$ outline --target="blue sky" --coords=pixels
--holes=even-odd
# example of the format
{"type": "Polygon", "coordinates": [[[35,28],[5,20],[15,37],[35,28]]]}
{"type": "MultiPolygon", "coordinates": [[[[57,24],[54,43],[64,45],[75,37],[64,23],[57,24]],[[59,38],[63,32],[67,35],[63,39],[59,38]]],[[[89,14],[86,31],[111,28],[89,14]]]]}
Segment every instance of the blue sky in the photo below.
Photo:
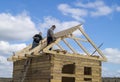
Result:
{"type": "Polygon", "coordinates": [[[57,27],[56,32],[76,25],[80,23],[83,23],[83,27],[86,32],[96,44],[97,45],[101,44],[103,41],[104,45],[100,48],[108,59],[108,62],[103,63],[103,72],[102,76],[108,76],[115,77],[120,76],[120,42],[120,37],[119,39],[120,31],[119,33],[120,27],[120,21],[119,23],[120,15],[120,0],[73,0],[54,0],[50,1],[46,0],[13,0],[11,1],[7,0],[3,0],[1,1],[0,2],[0,50],[0,77],[11,77],[12,75],[12,64],[11,62],[7,62],[6,59],[7,57],[11,56],[13,51],[17,51],[25,47],[29,44],[32,43],[32,36],[42,30],[44,38],[46,35],[46,30],[54,23],[57,27]]]}

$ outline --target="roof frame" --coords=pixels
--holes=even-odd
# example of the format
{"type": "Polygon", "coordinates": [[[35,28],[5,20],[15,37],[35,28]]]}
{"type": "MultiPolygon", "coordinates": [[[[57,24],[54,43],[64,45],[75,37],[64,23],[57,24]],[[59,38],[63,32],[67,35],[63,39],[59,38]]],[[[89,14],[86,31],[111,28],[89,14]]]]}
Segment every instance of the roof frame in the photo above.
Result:
{"type": "Polygon", "coordinates": [[[14,55],[9,58],[8,57],[8,61],[14,61],[28,58],[29,57],[34,57],[40,55],[41,50],[43,53],[55,54],[59,54],[62,55],[63,53],[58,51],[57,52],[54,50],[48,50],[55,45],[57,45],[60,49],[60,51],[64,51],[64,48],[60,45],[59,44],[60,41],[63,41],[70,49],[73,53],[64,53],[65,54],[67,55],[72,54],[72,56],[76,56],[84,58],[93,59],[99,60],[101,61],[105,61],[107,60],[105,56],[103,55],[102,51],[98,48],[97,47],[95,44],[83,30],[81,26],[81,24],[68,29],[55,33],[56,41],[55,41],[49,45],[47,47],[47,40],[45,37],[40,44],[35,48],[31,50],[30,51],[31,46],[32,45],[30,45],[22,50],[16,53],[14,54],[16,55],[14,55]],[[97,55],[96,57],[91,55],[84,46],[85,45],[82,45],[80,41],[86,42],[90,43],[93,47],[99,54],[99,58],[97,55]],[[83,54],[77,53],[77,51],[64,39],[66,38],[70,38],[74,40],[74,42],[76,42],[80,48],[84,51],[86,55],[81,55],[83,54]],[[75,37],[73,34],[74,31],[78,30],[79,30],[85,38],[85,39],[75,37]]]}

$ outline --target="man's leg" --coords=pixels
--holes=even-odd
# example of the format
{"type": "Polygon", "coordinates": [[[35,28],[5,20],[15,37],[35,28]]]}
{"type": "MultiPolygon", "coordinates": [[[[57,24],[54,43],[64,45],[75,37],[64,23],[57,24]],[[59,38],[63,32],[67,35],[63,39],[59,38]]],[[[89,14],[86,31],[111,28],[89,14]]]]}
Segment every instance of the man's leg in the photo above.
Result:
{"type": "MultiPolygon", "coordinates": [[[[47,40],[47,46],[53,42],[53,41],[52,37],[48,37],[47,40]]],[[[52,50],[52,46],[51,48],[48,50],[52,50]]]]}
{"type": "Polygon", "coordinates": [[[32,48],[32,49],[39,45],[40,44],[33,41],[32,48]]]}
{"type": "Polygon", "coordinates": [[[50,44],[49,37],[47,37],[47,46],[50,44]]]}
{"type": "MultiPolygon", "coordinates": [[[[51,36],[50,39],[50,45],[53,41],[53,38],[51,36]]],[[[52,46],[51,48],[48,50],[52,50],[52,46]]]]}

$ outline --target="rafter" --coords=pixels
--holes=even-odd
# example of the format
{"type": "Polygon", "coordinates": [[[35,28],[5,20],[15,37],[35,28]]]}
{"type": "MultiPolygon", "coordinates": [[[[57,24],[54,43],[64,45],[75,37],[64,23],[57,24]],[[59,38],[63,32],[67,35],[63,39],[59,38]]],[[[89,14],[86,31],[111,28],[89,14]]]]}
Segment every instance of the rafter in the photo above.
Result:
{"type": "Polygon", "coordinates": [[[83,34],[90,43],[98,52],[106,61],[106,58],[103,54],[96,46],[93,42],[88,36],[82,29],[83,28],[79,27],[80,32],[83,34]]]}
{"type": "Polygon", "coordinates": [[[64,39],[63,38],[63,42],[71,49],[73,53],[77,53],[73,47],[72,49],[72,46],[64,39]]]}
{"type": "Polygon", "coordinates": [[[45,38],[40,42],[38,46],[33,49],[31,49],[31,45],[27,46],[27,47],[20,51],[15,53],[14,55],[9,58],[8,57],[8,61],[14,61],[28,58],[29,57],[35,57],[40,55],[41,54],[47,53],[57,55],[55,54],[66,55],[74,56],[78,57],[76,56],[83,58],[93,59],[102,61],[106,61],[106,57],[103,54],[96,46],[88,36],[83,30],[81,26],[81,25],[81,24],[68,29],[55,33],[56,41],[55,41],[47,46],[47,38],[45,38]],[[85,49],[84,45],[82,45],[80,41],[86,42],[91,44],[99,54],[100,56],[100,57],[98,56],[94,56],[90,55],[86,48],[85,49]],[[74,40],[78,45],[85,53],[87,55],[85,55],[78,53],[77,52],[69,43],[70,42],[68,42],[64,39],[69,38],[74,40]],[[80,38],[73,36],[73,34],[72,33],[77,30],[78,30],[79,30],[85,38],[85,39],[80,38]],[[60,45],[59,44],[60,41],[63,41],[73,53],[68,52],[60,45]],[[54,50],[48,50],[52,47],[55,46],[55,45],[59,47],[61,49],[56,50],[58,49],[54,50]]]}
{"type": "Polygon", "coordinates": [[[58,44],[55,44],[62,50],[64,50],[63,47],[58,44]]]}
{"type": "Polygon", "coordinates": [[[86,48],[82,46],[82,45],[78,40],[74,39],[74,40],[85,53],[90,56],[90,55],[86,49],[84,49],[86,48]]]}
{"type": "Polygon", "coordinates": [[[43,52],[48,52],[52,50],[48,50],[52,47],[54,46],[52,45],[58,44],[61,39],[62,38],[58,38],[57,40],[50,44],[45,48],[44,47],[43,52]]]}
{"type": "Polygon", "coordinates": [[[86,39],[78,38],[74,36],[68,36],[68,38],[69,38],[82,41],[84,42],[88,42],[86,39]]]}
{"type": "Polygon", "coordinates": [[[71,34],[79,28],[79,26],[83,25],[81,24],[78,25],[71,28],[69,28],[67,29],[56,33],[55,36],[57,38],[67,36],[70,34],[71,34]]]}

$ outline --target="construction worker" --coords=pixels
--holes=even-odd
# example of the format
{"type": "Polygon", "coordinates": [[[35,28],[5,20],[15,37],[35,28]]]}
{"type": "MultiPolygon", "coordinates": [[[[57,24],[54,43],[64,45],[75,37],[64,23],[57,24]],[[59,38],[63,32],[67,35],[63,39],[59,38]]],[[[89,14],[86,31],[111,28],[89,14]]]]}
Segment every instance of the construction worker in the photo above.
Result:
{"type": "Polygon", "coordinates": [[[39,32],[39,34],[35,34],[33,37],[33,38],[32,48],[30,49],[32,49],[39,45],[39,42],[43,39],[42,34],[42,32],[39,32]]]}
{"type": "MultiPolygon", "coordinates": [[[[53,25],[52,26],[49,30],[48,28],[47,35],[47,45],[48,45],[55,41],[55,39],[54,32],[53,32],[56,27],[57,26],[53,25]]],[[[48,49],[51,50],[53,48],[48,49]]]]}

